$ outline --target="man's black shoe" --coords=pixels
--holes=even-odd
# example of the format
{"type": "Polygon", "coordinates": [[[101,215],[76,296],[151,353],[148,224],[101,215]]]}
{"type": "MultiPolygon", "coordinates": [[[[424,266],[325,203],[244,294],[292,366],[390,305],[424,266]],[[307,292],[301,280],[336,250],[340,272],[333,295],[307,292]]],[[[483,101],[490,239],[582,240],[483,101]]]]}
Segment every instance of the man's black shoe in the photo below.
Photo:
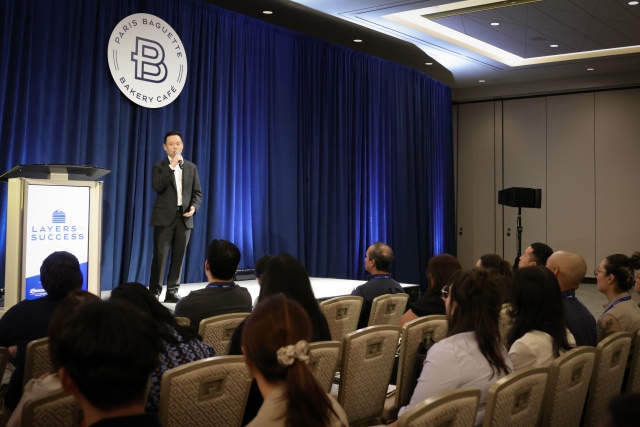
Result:
{"type": "Polygon", "coordinates": [[[164,300],[164,303],[176,303],[181,299],[180,295],[176,292],[177,293],[167,293],[164,300]]]}

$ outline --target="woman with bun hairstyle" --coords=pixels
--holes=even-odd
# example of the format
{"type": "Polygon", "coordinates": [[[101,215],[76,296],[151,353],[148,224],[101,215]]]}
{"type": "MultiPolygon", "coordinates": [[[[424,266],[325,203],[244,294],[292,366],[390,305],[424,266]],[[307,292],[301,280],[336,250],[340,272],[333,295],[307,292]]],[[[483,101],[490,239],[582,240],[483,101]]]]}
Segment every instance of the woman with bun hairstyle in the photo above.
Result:
{"type": "Polygon", "coordinates": [[[256,381],[265,401],[254,419],[249,423],[247,427],[348,427],[347,415],[334,398],[325,392],[316,381],[307,364],[309,360],[309,342],[312,338],[313,332],[309,317],[300,304],[287,298],[282,294],[277,294],[261,301],[247,319],[242,336],[242,350],[248,370],[256,381]]]}
{"type": "Polygon", "coordinates": [[[510,263],[498,255],[496,254],[484,254],[477,262],[476,267],[480,267],[488,269],[492,269],[499,273],[503,278],[508,288],[510,286],[514,276],[514,272],[512,267],[510,263]]]}
{"type": "Polygon", "coordinates": [[[635,270],[640,270],[640,252],[635,252],[631,257],[621,254],[616,254],[606,257],[594,272],[597,282],[597,289],[607,297],[608,302],[603,313],[597,323],[598,343],[602,340],[613,333],[623,331],[635,333],[640,329],[640,308],[632,301],[629,291],[634,285],[635,280],[634,276],[635,270]]]}

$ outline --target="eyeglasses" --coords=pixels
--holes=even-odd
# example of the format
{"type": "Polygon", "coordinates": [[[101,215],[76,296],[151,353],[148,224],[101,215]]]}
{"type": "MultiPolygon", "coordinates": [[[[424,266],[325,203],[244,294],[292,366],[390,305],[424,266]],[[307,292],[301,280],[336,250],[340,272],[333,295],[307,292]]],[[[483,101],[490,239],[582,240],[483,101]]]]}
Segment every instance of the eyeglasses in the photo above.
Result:
{"type": "Polygon", "coordinates": [[[448,285],[446,286],[445,286],[441,289],[442,297],[446,299],[448,297],[449,291],[450,286],[448,285]]]}

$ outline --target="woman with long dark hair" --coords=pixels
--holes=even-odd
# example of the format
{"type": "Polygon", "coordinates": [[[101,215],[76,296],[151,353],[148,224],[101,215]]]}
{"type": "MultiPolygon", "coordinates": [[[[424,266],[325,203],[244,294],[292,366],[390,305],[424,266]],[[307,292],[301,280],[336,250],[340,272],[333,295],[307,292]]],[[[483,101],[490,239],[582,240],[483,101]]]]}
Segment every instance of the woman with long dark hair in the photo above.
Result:
{"type": "Polygon", "coordinates": [[[168,370],[191,362],[215,356],[215,351],[211,346],[201,341],[201,337],[189,328],[178,324],[169,310],[160,303],[147,287],[138,283],[124,283],[111,291],[110,301],[121,301],[131,305],[135,308],[149,316],[155,323],[162,341],[161,363],[151,375],[151,387],[146,407],[147,412],[158,412],[159,408],[160,391],[162,375],[168,370]]]}
{"type": "Polygon", "coordinates": [[[247,320],[244,329],[242,340],[242,349],[248,369],[255,380],[264,399],[264,403],[255,417],[247,426],[252,427],[329,427],[348,426],[346,414],[337,402],[320,387],[307,365],[309,358],[308,348],[313,332],[310,320],[304,308],[296,302],[288,299],[281,293],[261,300],[247,320]]]}
{"type": "Polygon", "coordinates": [[[512,365],[507,356],[506,348],[500,343],[498,326],[500,309],[506,295],[506,288],[502,279],[496,273],[486,269],[475,269],[470,271],[460,271],[453,274],[451,285],[443,288],[448,326],[447,337],[432,346],[427,354],[423,369],[409,404],[399,410],[399,416],[407,410],[424,400],[443,392],[461,388],[470,388],[479,389],[482,393],[475,424],[480,426],[483,420],[487,396],[490,386],[512,370],[512,365]]]}
{"type": "Polygon", "coordinates": [[[431,258],[427,265],[426,274],[428,285],[427,289],[424,295],[415,302],[411,304],[410,308],[401,318],[398,324],[401,328],[406,323],[417,318],[432,315],[443,315],[446,313],[444,301],[441,291],[446,285],[450,284],[451,276],[457,271],[462,269],[460,262],[454,256],[447,254],[440,254],[431,258]]]}
{"type": "Polygon", "coordinates": [[[505,260],[500,256],[496,254],[486,254],[481,256],[477,262],[476,267],[480,267],[488,269],[492,269],[496,271],[502,277],[505,282],[506,286],[509,287],[514,277],[514,273],[513,268],[509,261],[505,260]]]}
{"type": "Polygon", "coordinates": [[[575,339],[566,327],[565,312],[559,284],[555,276],[548,268],[540,266],[533,266],[518,269],[511,286],[510,293],[511,307],[508,312],[509,316],[513,319],[513,325],[507,337],[507,346],[509,350],[509,356],[516,370],[531,366],[536,367],[547,367],[564,352],[576,346],[575,339]]]}
{"type": "Polygon", "coordinates": [[[635,333],[640,329],[640,308],[632,301],[629,291],[634,285],[634,270],[640,270],[640,252],[635,252],[631,257],[621,254],[610,255],[603,260],[594,272],[597,280],[597,289],[607,297],[608,302],[603,313],[597,323],[598,342],[602,340],[613,333],[623,331],[635,333]]]}

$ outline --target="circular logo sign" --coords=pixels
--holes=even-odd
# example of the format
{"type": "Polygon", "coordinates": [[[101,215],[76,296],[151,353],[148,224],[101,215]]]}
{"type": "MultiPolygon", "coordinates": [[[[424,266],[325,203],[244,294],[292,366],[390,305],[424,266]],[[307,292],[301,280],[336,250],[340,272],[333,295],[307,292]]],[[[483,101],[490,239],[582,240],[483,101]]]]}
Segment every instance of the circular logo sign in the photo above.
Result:
{"type": "Polygon", "coordinates": [[[132,101],[141,106],[149,108],[158,108],[166,106],[175,100],[183,89],[187,75],[187,59],[183,44],[174,29],[161,19],[153,15],[141,13],[128,16],[116,26],[111,35],[108,46],[108,60],[111,74],[120,90],[132,101]]]}

